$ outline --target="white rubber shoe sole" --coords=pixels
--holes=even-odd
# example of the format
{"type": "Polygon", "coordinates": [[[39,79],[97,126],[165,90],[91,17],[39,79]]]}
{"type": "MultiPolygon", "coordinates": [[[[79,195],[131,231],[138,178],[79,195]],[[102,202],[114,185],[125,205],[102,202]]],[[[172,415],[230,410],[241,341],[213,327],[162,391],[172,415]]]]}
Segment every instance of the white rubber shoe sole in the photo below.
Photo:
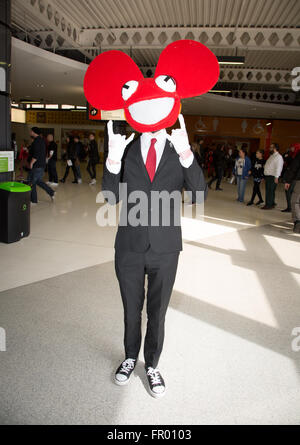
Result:
{"type": "Polygon", "coordinates": [[[117,385],[122,386],[123,386],[127,385],[130,380],[131,376],[129,378],[123,381],[120,381],[116,379],[118,378],[114,377],[114,381],[117,385]]]}
{"type": "Polygon", "coordinates": [[[156,398],[154,399],[159,399],[165,396],[166,392],[166,390],[163,392],[161,393],[157,393],[153,392],[149,387],[149,391],[152,397],[156,398]]]}

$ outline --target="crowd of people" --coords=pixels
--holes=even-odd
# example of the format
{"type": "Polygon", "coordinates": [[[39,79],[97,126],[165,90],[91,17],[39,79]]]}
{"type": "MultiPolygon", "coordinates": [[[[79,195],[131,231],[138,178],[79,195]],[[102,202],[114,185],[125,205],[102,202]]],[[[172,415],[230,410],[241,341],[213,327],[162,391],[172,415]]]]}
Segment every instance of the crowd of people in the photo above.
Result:
{"type": "MultiPolygon", "coordinates": [[[[19,157],[20,162],[18,179],[26,181],[31,187],[31,200],[32,204],[38,204],[36,187],[38,186],[44,190],[53,200],[55,196],[55,189],[59,184],[57,169],[57,163],[58,157],[57,148],[57,144],[54,140],[53,134],[48,134],[44,137],[41,129],[37,127],[32,127],[30,134],[30,141],[24,140],[20,150],[19,157]],[[46,171],[48,174],[48,181],[44,183],[43,178],[46,171]],[[25,180],[25,172],[27,172],[27,177],[25,180]]],[[[67,137],[66,166],[64,175],[60,182],[64,183],[68,176],[70,169],[72,169],[74,177],[73,183],[78,184],[82,183],[80,164],[82,153],[84,150],[88,158],[87,170],[91,178],[90,185],[96,184],[96,166],[100,160],[97,144],[94,133],[90,133],[89,138],[89,142],[86,147],[81,142],[79,137],[70,135],[67,137]]]]}
{"type": "MultiPolygon", "coordinates": [[[[221,184],[225,180],[237,186],[237,202],[244,203],[247,183],[252,177],[252,195],[246,206],[256,205],[265,210],[270,210],[275,208],[277,204],[275,199],[277,186],[280,180],[284,183],[287,206],[281,212],[292,212],[294,223],[294,231],[300,234],[300,143],[292,144],[285,153],[281,156],[279,144],[275,143],[271,144],[268,156],[260,149],[248,155],[246,143],[239,148],[222,144],[205,146],[203,140],[199,144],[193,143],[192,148],[197,161],[208,176],[208,187],[212,189],[213,184],[216,183],[215,191],[222,191],[221,184]],[[265,186],[265,200],[263,196],[261,186],[263,182],[265,186]]],[[[52,134],[47,134],[44,139],[41,128],[33,127],[30,134],[31,142],[24,141],[19,154],[20,168],[19,179],[24,179],[24,171],[28,172],[27,182],[32,186],[31,200],[33,204],[37,204],[37,195],[36,186],[42,187],[53,200],[55,195],[55,189],[59,183],[56,165],[58,160],[57,145],[52,134]],[[46,170],[48,174],[48,181],[44,183],[43,178],[46,170]]],[[[73,173],[73,184],[82,184],[82,178],[80,166],[80,161],[88,156],[87,171],[91,179],[89,185],[96,185],[96,166],[100,161],[97,144],[94,133],[90,133],[88,145],[84,146],[77,135],[67,137],[67,147],[64,157],[66,164],[64,175],[60,182],[65,183],[71,169],[73,173]]]]}
{"type": "Polygon", "coordinates": [[[276,143],[272,143],[268,155],[263,150],[259,149],[254,153],[248,155],[246,143],[239,148],[220,144],[205,147],[203,141],[198,144],[192,144],[193,151],[198,162],[207,173],[209,179],[208,186],[211,190],[213,185],[216,181],[216,191],[222,191],[221,185],[222,180],[226,179],[237,186],[237,202],[244,203],[246,187],[251,176],[253,180],[253,186],[251,198],[247,205],[250,206],[254,204],[258,206],[263,210],[269,210],[274,209],[277,205],[275,198],[277,186],[280,180],[284,183],[287,206],[282,212],[292,212],[294,223],[294,232],[300,233],[300,171],[299,167],[300,161],[300,143],[292,144],[284,154],[283,157],[280,153],[280,146],[276,143]],[[262,182],[265,184],[265,201],[263,198],[261,187],[262,182]],[[257,196],[257,202],[254,202],[257,196]]]}

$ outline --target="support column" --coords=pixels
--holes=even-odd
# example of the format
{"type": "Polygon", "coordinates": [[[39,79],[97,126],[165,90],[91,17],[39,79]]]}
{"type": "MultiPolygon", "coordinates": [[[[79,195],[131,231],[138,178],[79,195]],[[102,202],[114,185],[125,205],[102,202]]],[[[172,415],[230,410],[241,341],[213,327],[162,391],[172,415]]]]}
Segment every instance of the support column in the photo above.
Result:
{"type": "MultiPolygon", "coordinates": [[[[10,82],[11,48],[11,30],[10,26],[11,22],[11,0],[0,0],[0,117],[1,115],[0,124],[0,151],[12,151],[11,136],[11,99],[10,95],[11,91],[10,82]]],[[[13,172],[1,173],[0,171],[0,182],[12,180],[13,172]]]]}

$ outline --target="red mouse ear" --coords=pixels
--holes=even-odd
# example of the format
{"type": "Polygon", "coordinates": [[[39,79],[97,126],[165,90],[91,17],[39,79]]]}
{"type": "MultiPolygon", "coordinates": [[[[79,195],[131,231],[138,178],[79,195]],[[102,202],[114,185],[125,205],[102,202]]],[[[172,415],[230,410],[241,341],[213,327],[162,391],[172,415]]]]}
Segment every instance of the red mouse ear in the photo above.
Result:
{"type": "Polygon", "coordinates": [[[168,45],[162,52],[159,59],[155,73],[155,77],[162,75],[167,75],[173,77],[176,82],[176,91],[181,98],[197,96],[205,93],[214,86],[218,79],[219,75],[219,65],[216,56],[204,45],[198,42],[191,40],[179,40],[168,45]]]}
{"type": "Polygon", "coordinates": [[[131,80],[139,81],[143,76],[140,70],[133,60],[126,54],[120,51],[112,50],[101,54],[94,59],[89,66],[85,75],[84,82],[84,93],[87,100],[92,106],[98,109],[107,110],[121,109],[124,105],[124,101],[122,97],[122,88],[125,83],[131,80]]]}

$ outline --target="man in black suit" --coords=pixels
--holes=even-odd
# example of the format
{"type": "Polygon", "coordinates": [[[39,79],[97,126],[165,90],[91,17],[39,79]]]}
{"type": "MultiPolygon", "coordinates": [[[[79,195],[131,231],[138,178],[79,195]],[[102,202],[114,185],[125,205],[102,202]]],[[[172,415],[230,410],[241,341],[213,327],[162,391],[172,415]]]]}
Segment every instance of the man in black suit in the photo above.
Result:
{"type": "Polygon", "coordinates": [[[180,222],[181,194],[183,187],[193,195],[193,202],[200,201],[207,192],[207,187],[203,173],[191,150],[184,122],[183,116],[179,115],[180,127],[168,135],[165,129],[152,133],[144,133],[132,142],[134,135],[129,138],[114,133],[112,122],[108,122],[109,149],[108,158],[104,167],[102,190],[107,200],[112,204],[123,201],[119,227],[115,243],[115,268],[120,287],[124,310],[125,333],[124,337],[125,359],[116,371],[115,382],[121,386],[127,383],[136,364],[141,344],[141,315],[145,297],[145,275],[148,275],[147,306],[148,323],[144,346],[145,367],[151,395],[157,398],[165,394],[165,383],[157,367],[163,346],[165,317],[175,280],[179,254],[182,249],[182,242],[180,222]],[[170,199],[167,214],[169,222],[163,216],[164,205],[153,205],[152,196],[162,192],[177,199],[170,199]],[[147,197],[146,203],[137,213],[134,209],[136,203],[132,198],[134,195],[147,197]],[[127,185],[124,191],[119,184],[127,185]]]}

